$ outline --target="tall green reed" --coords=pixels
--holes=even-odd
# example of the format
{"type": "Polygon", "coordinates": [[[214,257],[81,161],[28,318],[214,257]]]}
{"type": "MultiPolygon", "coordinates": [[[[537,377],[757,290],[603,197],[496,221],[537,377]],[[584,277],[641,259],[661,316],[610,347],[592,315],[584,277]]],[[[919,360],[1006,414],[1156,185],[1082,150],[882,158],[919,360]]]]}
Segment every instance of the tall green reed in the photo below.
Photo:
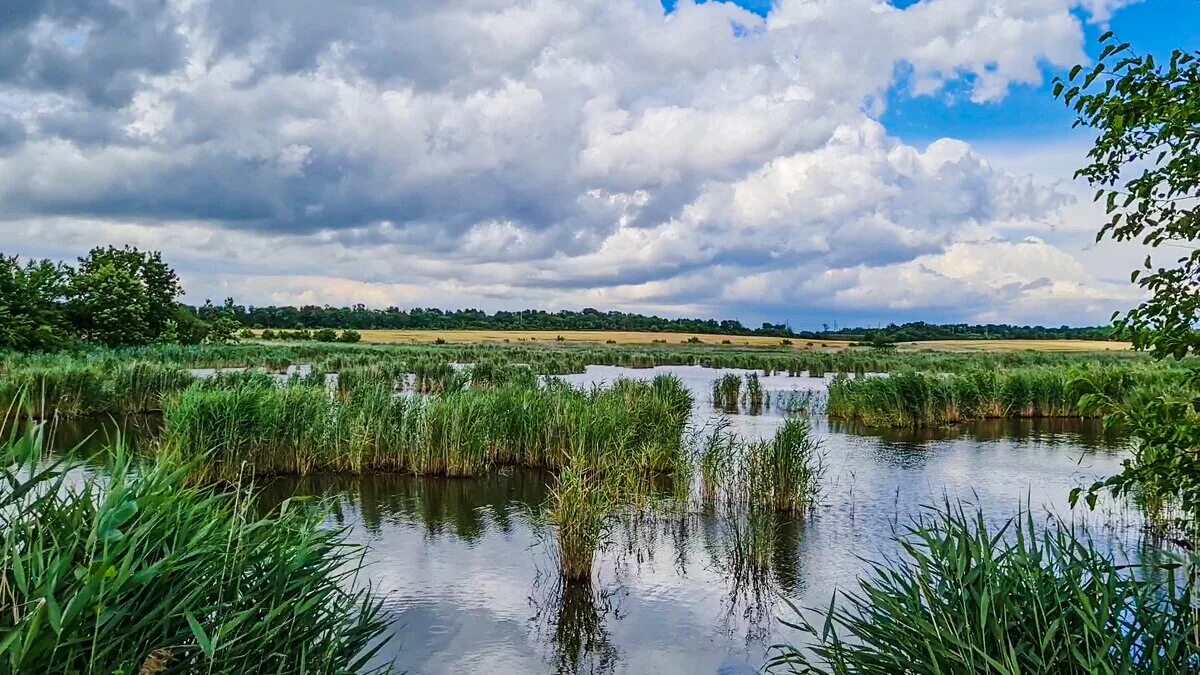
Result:
{"type": "Polygon", "coordinates": [[[251,491],[190,487],[184,482],[190,468],[132,463],[118,440],[102,478],[65,463],[42,461],[42,427],[32,426],[0,448],[0,630],[0,672],[293,672],[326,673],[365,672],[380,646],[385,625],[380,604],[354,585],[362,550],[347,543],[344,531],[325,528],[325,510],[284,505],[279,511],[261,517],[251,491]]]}

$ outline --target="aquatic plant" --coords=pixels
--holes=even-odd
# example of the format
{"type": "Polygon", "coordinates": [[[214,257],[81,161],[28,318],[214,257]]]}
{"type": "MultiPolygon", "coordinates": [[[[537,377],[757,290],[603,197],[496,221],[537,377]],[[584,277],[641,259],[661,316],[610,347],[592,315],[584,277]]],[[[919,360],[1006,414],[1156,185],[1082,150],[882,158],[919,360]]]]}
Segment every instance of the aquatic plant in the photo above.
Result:
{"type": "Polygon", "coordinates": [[[998,527],[989,527],[981,512],[969,516],[959,504],[914,522],[899,538],[903,556],[898,562],[875,564],[856,589],[834,597],[818,626],[799,615],[789,625],[800,632],[800,643],[776,647],[768,668],[773,672],[816,673],[1079,673],[1195,673],[1200,656],[1190,574],[1176,574],[1175,565],[1121,565],[1097,549],[1084,534],[1059,521],[1040,529],[1027,512],[998,527]]]}
{"type": "Polygon", "coordinates": [[[712,393],[713,405],[728,410],[736,410],[740,399],[742,380],[737,374],[727,373],[714,381],[712,393]]]}
{"type": "Polygon", "coordinates": [[[971,419],[1035,417],[1078,417],[1103,415],[1102,409],[1085,410],[1079,404],[1084,395],[1100,395],[1111,401],[1125,401],[1141,387],[1160,388],[1183,377],[1183,369],[1148,367],[1079,366],[1059,365],[995,370],[978,369],[955,373],[904,371],[892,373],[885,377],[838,378],[829,386],[828,413],[832,418],[856,420],[871,426],[915,427],[949,424],[971,419]]]}
{"type": "Polygon", "coordinates": [[[558,561],[561,576],[570,581],[586,582],[591,580],[593,560],[604,538],[609,516],[616,506],[615,496],[601,473],[584,469],[572,463],[563,468],[558,474],[547,501],[547,519],[554,529],[554,554],[558,561]]]}
{"type": "Polygon", "coordinates": [[[794,418],[786,420],[770,441],[748,443],[742,452],[745,465],[745,489],[750,504],[756,507],[801,514],[806,513],[818,500],[820,489],[820,480],[824,471],[822,460],[818,453],[821,443],[811,434],[811,426],[807,419],[794,418]]]}
{"type": "Polygon", "coordinates": [[[42,428],[34,425],[0,448],[0,605],[0,672],[299,672],[330,673],[367,671],[385,627],[380,604],[353,583],[361,562],[361,550],[347,543],[345,531],[326,527],[325,509],[284,505],[271,515],[259,516],[251,493],[241,487],[219,490],[185,485],[188,468],[141,464],[135,471],[119,441],[110,450],[104,479],[62,463],[42,464],[42,428]]]}
{"type": "Polygon", "coordinates": [[[766,394],[763,388],[757,372],[753,372],[745,374],[745,389],[746,387],[745,399],[752,412],[757,412],[762,408],[766,399],[766,394]]]}
{"type": "Polygon", "coordinates": [[[98,363],[61,358],[44,363],[11,368],[0,374],[0,400],[10,401],[23,397],[31,403],[30,412],[39,418],[58,417],[74,417],[97,414],[125,414],[153,411],[161,408],[163,398],[190,385],[194,379],[188,371],[174,366],[148,361],[128,361],[113,363],[98,363]]]}

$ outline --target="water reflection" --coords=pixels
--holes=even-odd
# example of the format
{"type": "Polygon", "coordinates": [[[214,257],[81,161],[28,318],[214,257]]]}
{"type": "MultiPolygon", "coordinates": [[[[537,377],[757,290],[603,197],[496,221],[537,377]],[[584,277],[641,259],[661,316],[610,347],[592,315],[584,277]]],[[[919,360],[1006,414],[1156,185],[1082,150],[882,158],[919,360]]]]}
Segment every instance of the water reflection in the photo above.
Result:
{"type": "MultiPolygon", "coordinates": [[[[853,585],[865,563],[892,554],[891,533],[930,504],[947,498],[981,506],[994,522],[1011,516],[1020,505],[1073,517],[1066,500],[1070,488],[1119,471],[1124,449],[1096,423],[1073,420],[991,420],[956,427],[916,430],[878,430],[832,422],[817,416],[813,428],[822,439],[828,469],[821,502],[807,521],[733,506],[672,502],[670,485],[658,485],[663,508],[624,514],[615,520],[592,585],[563,585],[546,548],[538,510],[547,497],[547,473],[510,468],[475,479],[440,479],[388,474],[273,479],[263,486],[263,506],[269,509],[294,496],[318,496],[330,499],[333,523],[348,528],[353,541],[368,545],[366,578],[384,597],[395,638],[381,658],[410,673],[481,672],[491,673],[753,673],[764,663],[768,644],[790,637],[776,619],[790,614],[784,598],[804,607],[826,606],[836,589],[853,585]]],[[[724,418],[732,431],[747,437],[768,438],[783,422],[787,407],[773,403],[752,416],[747,410],[712,410],[711,383],[722,371],[683,367],[637,370],[603,367],[565,379],[584,386],[625,376],[649,379],[662,372],[675,372],[694,393],[696,428],[724,418]]],[[[58,448],[91,436],[94,448],[117,430],[141,443],[159,422],[146,420],[81,421],[58,427],[58,448]]],[[[823,378],[760,377],[771,401],[811,399],[826,386],[823,378]]],[[[1137,519],[1117,505],[1095,518],[1106,525],[1091,534],[1117,551],[1137,532],[1137,519]]]]}

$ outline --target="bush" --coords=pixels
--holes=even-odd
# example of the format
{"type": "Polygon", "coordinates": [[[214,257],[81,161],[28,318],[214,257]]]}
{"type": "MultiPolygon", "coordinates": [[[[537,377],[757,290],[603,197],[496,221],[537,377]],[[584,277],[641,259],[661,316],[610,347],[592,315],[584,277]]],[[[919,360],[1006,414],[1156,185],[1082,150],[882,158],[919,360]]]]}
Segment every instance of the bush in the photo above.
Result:
{"type": "Polygon", "coordinates": [[[240,339],[254,339],[255,335],[253,331],[247,328],[244,328],[237,332],[237,337],[240,339]]]}
{"type": "Polygon", "coordinates": [[[263,329],[259,337],[264,340],[273,340],[277,338],[277,335],[275,331],[271,329],[263,329]]]}
{"type": "Polygon", "coordinates": [[[354,330],[348,329],[343,331],[337,336],[337,341],[343,343],[357,343],[361,341],[361,334],[354,330]]]}
{"type": "Polygon", "coordinates": [[[806,645],[780,647],[767,667],[774,672],[835,673],[979,673],[1195,673],[1200,650],[1192,639],[1197,626],[1190,604],[1191,582],[1175,578],[1169,567],[1143,567],[1136,573],[1095,549],[1091,542],[1060,521],[1039,532],[1030,514],[1012,520],[998,528],[989,528],[980,513],[967,517],[962,508],[946,509],[909,527],[901,542],[904,560],[894,569],[879,563],[859,583],[859,590],[846,592],[826,610],[820,628],[802,618],[790,626],[802,631],[806,645]]]}
{"type": "Polygon", "coordinates": [[[336,342],[338,335],[334,329],[328,328],[323,328],[316,331],[312,334],[312,339],[319,342],[336,342]]]}

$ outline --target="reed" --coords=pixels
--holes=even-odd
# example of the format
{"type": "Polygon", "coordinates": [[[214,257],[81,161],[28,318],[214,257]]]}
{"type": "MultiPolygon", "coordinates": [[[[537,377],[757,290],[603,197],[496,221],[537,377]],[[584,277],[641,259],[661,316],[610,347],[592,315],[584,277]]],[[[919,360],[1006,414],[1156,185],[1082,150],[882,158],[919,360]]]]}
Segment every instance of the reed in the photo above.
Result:
{"type": "Polygon", "coordinates": [[[38,418],[61,417],[75,417],[100,414],[129,414],[159,410],[165,397],[190,385],[193,379],[189,372],[181,368],[148,361],[131,361],[108,364],[64,359],[43,364],[34,364],[9,369],[0,375],[0,400],[15,400],[22,397],[31,402],[30,412],[38,418]]]}
{"type": "Polygon", "coordinates": [[[752,507],[798,514],[805,514],[815,505],[820,493],[820,482],[824,472],[822,459],[819,454],[820,442],[813,437],[808,419],[794,418],[786,421],[771,440],[747,444],[744,451],[746,495],[752,507]]]}
{"type": "Polygon", "coordinates": [[[728,373],[714,381],[712,393],[713,406],[728,410],[736,410],[739,404],[742,381],[736,374],[728,373]]]}
{"type": "Polygon", "coordinates": [[[894,564],[878,563],[859,583],[859,588],[837,596],[816,625],[799,616],[790,626],[800,631],[801,645],[776,647],[768,668],[773,672],[816,673],[1065,673],[1194,673],[1200,656],[1191,573],[1177,574],[1175,565],[1122,565],[1098,550],[1085,535],[1058,521],[1038,528],[1029,512],[998,527],[989,527],[981,513],[966,514],[961,505],[917,521],[899,538],[903,557],[894,564]]]}
{"type": "Polygon", "coordinates": [[[1043,366],[996,371],[979,369],[960,373],[895,372],[885,377],[839,378],[829,385],[828,414],[833,418],[859,421],[871,426],[910,427],[945,425],[972,419],[1034,417],[1082,417],[1103,415],[1103,410],[1087,410],[1079,404],[1083,396],[1096,393],[1117,402],[1126,400],[1142,387],[1160,387],[1180,379],[1184,371],[1157,367],[1043,366]]]}
{"type": "Polygon", "coordinates": [[[766,400],[766,394],[763,388],[757,372],[753,372],[745,375],[745,398],[752,412],[761,410],[766,400]]]}
{"type": "Polygon", "coordinates": [[[691,397],[678,379],[665,377],[648,382],[621,380],[610,387],[583,392],[560,384],[543,387],[508,384],[499,388],[467,389],[431,396],[398,396],[387,378],[366,380],[333,398],[322,388],[303,386],[272,386],[240,382],[226,388],[200,383],[171,399],[164,412],[164,430],[159,452],[182,462],[203,454],[205,458],[197,465],[200,479],[231,479],[246,471],[256,474],[306,474],[314,471],[361,472],[372,470],[405,471],[423,475],[476,476],[494,463],[558,469],[573,457],[596,471],[618,465],[639,472],[669,472],[679,465],[683,434],[691,409],[691,397]]]}
{"type": "Polygon", "coordinates": [[[257,515],[254,497],[247,489],[217,490],[186,485],[187,469],[143,464],[135,469],[117,440],[102,478],[68,464],[42,464],[42,427],[30,427],[0,449],[0,603],[6,608],[0,615],[0,672],[303,672],[320,673],[367,672],[386,625],[380,604],[353,583],[361,562],[361,550],[347,543],[345,531],[326,527],[327,512],[321,508],[284,508],[265,516],[257,515]]]}
{"type": "Polygon", "coordinates": [[[590,582],[595,555],[603,542],[609,516],[616,507],[616,498],[611,487],[607,485],[603,474],[585,469],[572,463],[560,470],[547,501],[546,509],[548,521],[554,528],[555,540],[554,554],[558,561],[560,573],[567,581],[590,582]]]}

